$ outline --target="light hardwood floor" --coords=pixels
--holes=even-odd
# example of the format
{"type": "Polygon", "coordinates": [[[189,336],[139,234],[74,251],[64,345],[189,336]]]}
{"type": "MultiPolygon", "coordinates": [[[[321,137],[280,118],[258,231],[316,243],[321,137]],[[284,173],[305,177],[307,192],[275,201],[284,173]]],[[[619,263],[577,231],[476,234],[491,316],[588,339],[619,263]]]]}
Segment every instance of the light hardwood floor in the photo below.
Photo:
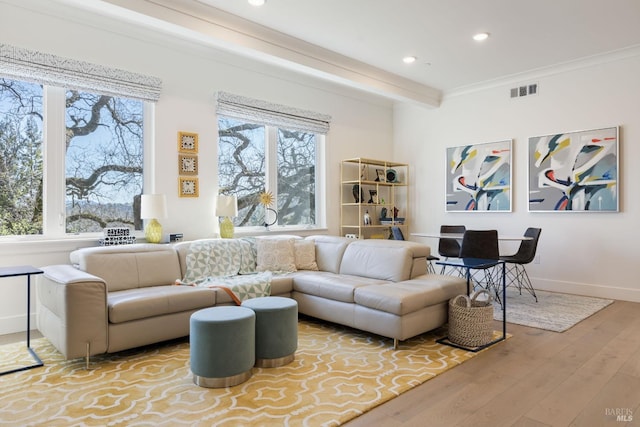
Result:
{"type": "Polygon", "coordinates": [[[378,426],[439,426],[515,426],[522,427],[567,426],[587,427],[614,426],[623,427],[640,426],[640,303],[616,302],[562,334],[509,324],[508,331],[512,337],[459,366],[454,368],[347,423],[345,427],[378,426]],[[616,420],[616,414],[626,416],[627,421],[616,420]]]}
{"type": "MultiPolygon", "coordinates": [[[[508,331],[512,337],[459,366],[454,368],[349,422],[345,427],[450,426],[506,426],[529,427],[559,426],[594,427],[606,426],[629,427],[640,426],[640,303],[616,302],[562,334],[509,324],[508,331]],[[616,413],[633,419],[629,421],[616,421],[616,413]]],[[[23,333],[0,336],[0,344],[25,339],[23,333]]],[[[32,339],[41,335],[35,330],[32,339]]]]}

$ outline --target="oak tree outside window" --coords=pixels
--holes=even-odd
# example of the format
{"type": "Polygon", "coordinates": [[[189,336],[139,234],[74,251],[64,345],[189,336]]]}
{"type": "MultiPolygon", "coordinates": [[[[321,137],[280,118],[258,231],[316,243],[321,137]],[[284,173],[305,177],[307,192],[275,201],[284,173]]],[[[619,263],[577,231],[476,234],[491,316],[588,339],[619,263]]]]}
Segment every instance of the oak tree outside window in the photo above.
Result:
{"type": "Polygon", "coordinates": [[[0,79],[0,235],[26,235],[41,234],[43,230],[43,203],[42,199],[43,183],[43,159],[42,152],[43,142],[42,129],[43,109],[42,105],[43,91],[41,85],[5,79],[0,79]]]}
{"type": "Polygon", "coordinates": [[[143,188],[143,102],[135,100],[75,91],[67,91],[66,102],[66,153],[65,157],[66,183],[66,233],[100,232],[105,227],[125,226],[135,230],[141,230],[140,211],[140,198],[143,188]]]}
{"type": "Polygon", "coordinates": [[[221,116],[218,120],[219,133],[218,170],[219,187],[222,194],[235,194],[238,199],[238,215],[234,220],[235,226],[261,226],[275,222],[272,212],[268,214],[263,206],[259,204],[259,194],[266,191],[274,196],[275,204],[271,207],[277,211],[277,222],[273,225],[288,226],[316,226],[316,165],[318,154],[315,133],[283,129],[245,122],[221,116]]]}
{"type": "Polygon", "coordinates": [[[135,230],[143,228],[140,218],[140,197],[143,191],[144,174],[143,167],[144,145],[152,142],[144,139],[144,121],[152,115],[145,113],[160,96],[161,80],[154,77],[21,48],[0,43],[0,235],[33,235],[56,236],[71,233],[101,232],[104,227],[125,226],[135,230]]]}
{"type": "Polygon", "coordinates": [[[320,185],[324,177],[323,153],[324,149],[324,136],[329,130],[330,116],[311,111],[218,91],[216,95],[217,104],[219,140],[218,149],[218,173],[219,193],[227,195],[236,195],[238,200],[238,216],[233,220],[236,226],[243,227],[273,225],[284,227],[315,227],[324,225],[325,214],[322,210],[324,195],[324,186],[320,185]],[[260,203],[259,195],[264,192],[271,193],[275,203],[269,207],[277,212],[277,218],[260,203]]]}

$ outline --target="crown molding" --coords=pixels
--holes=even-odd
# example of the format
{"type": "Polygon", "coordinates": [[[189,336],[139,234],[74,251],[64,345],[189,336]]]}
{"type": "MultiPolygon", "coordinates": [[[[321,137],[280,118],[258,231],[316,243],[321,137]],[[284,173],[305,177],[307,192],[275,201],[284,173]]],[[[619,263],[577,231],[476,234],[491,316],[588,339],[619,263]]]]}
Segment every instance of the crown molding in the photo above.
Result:
{"type": "Polygon", "coordinates": [[[635,45],[625,48],[561,63],[546,67],[537,68],[526,72],[514,74],[496,79],[454,89],[443,93],[443,99],[447,99],[455,97],[506,86],[516,86],[524,82],[531,81],[535,81],[555,75],[562,74],[601,65],[607,63],[619,61],[638,56],[640,56],[640,45],[635,45]]]}

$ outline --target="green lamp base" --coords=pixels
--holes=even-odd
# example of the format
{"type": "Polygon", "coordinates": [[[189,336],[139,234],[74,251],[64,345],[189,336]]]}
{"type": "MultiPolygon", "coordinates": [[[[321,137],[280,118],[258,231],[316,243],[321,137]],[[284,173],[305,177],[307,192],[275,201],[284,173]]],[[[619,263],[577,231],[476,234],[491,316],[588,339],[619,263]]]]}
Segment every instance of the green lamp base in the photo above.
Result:
{"type": "Polygon", "coordinates": [[[146,240],[150,243],[160,243],[162,239],[162,227],[160,223],[154,218],[149,221],[145,229],[145,236],[146,240]]]}
{"type": "Polygon", "coordinates": [[[229,217],[225,217],[220,223],[220,237],[225,238],[233,238],[234,236],[234,227],[233,223],[229,217]]]}

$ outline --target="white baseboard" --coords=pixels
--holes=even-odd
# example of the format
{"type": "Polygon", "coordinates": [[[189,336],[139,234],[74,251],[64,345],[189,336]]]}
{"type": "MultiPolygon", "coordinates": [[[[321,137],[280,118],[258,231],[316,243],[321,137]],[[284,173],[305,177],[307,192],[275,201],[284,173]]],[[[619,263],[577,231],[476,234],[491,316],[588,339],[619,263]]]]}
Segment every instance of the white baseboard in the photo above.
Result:
{"type": "MultiPolygon", "coordinates": [[[[0,335],[3,335],[21,332],[26,332],[27,322],[26,315],[19,315],[17,316],[9,316],[0,318],[0,335]]],[[[30,326],[32,331],[37,330],[36,319],[36,315],[35,313],[31,315],[31,321],[30,326]]],[[[25,337],[26,340],[26,334],[25,337]]]]}
{"type": "Polygon", "coordinates": [[[596,285],[590,284],[562,281],[557,281],[532,277],[531,280],[534,288],[547,291],[587,296],[634,302],[640,302],[640,289],[620,288],[622,287],[596,285]]]}

